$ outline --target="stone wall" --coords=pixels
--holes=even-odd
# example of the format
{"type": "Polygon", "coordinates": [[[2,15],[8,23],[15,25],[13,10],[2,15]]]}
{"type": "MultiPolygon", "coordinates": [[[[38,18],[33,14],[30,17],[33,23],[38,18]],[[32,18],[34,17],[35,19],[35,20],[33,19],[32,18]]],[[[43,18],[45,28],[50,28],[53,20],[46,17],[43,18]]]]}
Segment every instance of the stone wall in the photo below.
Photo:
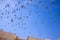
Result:
{"type": "MultiPolygon", "coordinates": [[[[0,32],[0,40],[52,40],[48,38],[42,39],[44,38],[36,38],[29,36],[28,35],[27,39],[20,38],[18,37],[14,34],[2,31],[1,29],[0,32]]],[[[58,39],[56,40],[60,40],[60,38],[58,39]]]]}

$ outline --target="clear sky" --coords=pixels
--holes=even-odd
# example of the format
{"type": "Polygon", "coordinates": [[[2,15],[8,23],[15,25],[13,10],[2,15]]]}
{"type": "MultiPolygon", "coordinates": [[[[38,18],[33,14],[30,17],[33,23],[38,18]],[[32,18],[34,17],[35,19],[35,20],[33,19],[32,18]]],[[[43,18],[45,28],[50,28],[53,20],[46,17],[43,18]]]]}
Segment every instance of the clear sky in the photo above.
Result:
{"type": "Polygon", "coordinates": [[[40,38],[50,38],[52,40],[58,40],[56,39],[60,37],[60,0],[0,0],[0,29],[5,31],[8,32],[15,34],[20,37],[27,38],[25,37],[30,36],[40,38]]]}

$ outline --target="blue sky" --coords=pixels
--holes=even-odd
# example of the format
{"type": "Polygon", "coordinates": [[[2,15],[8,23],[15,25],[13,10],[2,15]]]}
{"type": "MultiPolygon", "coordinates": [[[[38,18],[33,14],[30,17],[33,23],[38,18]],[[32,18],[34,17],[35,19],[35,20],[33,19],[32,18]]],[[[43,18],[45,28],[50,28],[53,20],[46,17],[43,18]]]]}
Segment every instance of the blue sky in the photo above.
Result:
{"type": "Polygon", "coordinates": [[[59,33],[60,29],[60,0],[52,0],[54,1],[50,0],[0,0],[0,29],[5,31],[8,32],[15,34],[20,37],[26,38],[26,37],[30,36],[40,38],[50,38],[51,40],[55,40],[60,37],[60,31],[59,33]]]}

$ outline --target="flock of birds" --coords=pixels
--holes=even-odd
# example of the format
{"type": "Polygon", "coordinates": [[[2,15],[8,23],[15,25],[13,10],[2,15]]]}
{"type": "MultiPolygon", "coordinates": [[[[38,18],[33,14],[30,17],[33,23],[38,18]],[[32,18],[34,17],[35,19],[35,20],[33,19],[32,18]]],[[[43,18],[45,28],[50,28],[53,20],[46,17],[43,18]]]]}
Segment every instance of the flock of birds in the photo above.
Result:
{"type": "MultiPolygon", "coordinates": [[[[35,14],[33,13],[33,8],[34,8],[35,9],[39,9],[40,8],[39,4],[40,5],[44,3],[40,1],[30,0],[26,0],[22,1],[18,0],[19,1],[13,0],[8,0],[7,2],[3,3],[4,2],[3,0],[1,4],[0,2],[0,28],[1,26],[2,25],[4,26],[4,29],[7,25],[8,27],[8,28],[13,27],[19,28],[17,30],[20,29],[28,30],[26,29],[28,28],[23,26],[27,25],[26,22],[23,21],[25,21],[31,17],[31,15],[35,14]],[[32,6],[34,7],[32,8],[30,8],[30,11],[28,8],[30,4],[32,6]],[[33,5],[34,1],[36,4],[33,5]],[[28,10],[27,11],[27,12],[24,11],[28,10]],[[5,3],[6,3],[6,4],[5,5],[5,3]],[[27,6],[28,6],[28,7],[27,8],[27,6]],[[9,26],[10,26],[11,27],[9,27],[9,26]],[[1,24],[1,23],[2,23],[2,24],[1,24]]],[[[50,8],[47,6],[41,5],[45,7],[44,8],[48,10],[50,8]]],[[[54,4],[55,2],[56,1],[51,1],[51,4],[54,4]]],[[[37,15],[39,12],[39,10],[34,11],[36,12],[37,15]]],[[[17,31],[15,30],[17,29],[13,29],[13,31],[17,31]]],[[[30,31],[29,33],[31,33],[30,31]]],[[[2,29],[3,29],[3,28],[2,27],[2,29]]]]}

